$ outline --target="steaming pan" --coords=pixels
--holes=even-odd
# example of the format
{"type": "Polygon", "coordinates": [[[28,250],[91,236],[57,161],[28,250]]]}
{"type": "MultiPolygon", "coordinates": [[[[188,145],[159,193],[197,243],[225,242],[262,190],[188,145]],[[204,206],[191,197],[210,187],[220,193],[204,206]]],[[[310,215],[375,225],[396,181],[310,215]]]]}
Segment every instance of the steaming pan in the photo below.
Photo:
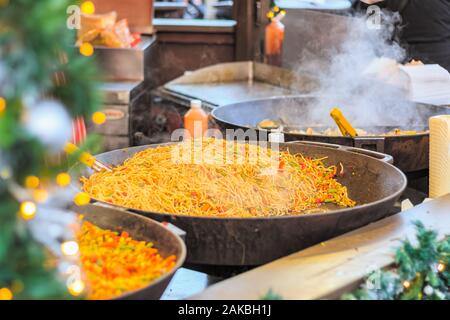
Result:
{"type": "MultiPolygon", "coordinates": [[[[216,108],[212,112],[212,116],[222,129],[243,129],[256,128],[258,123],[264,119],[279,120],[285,124],[285,141],[293,141],[304,140],[322,142],[362,148],[388,154],[393,156],[395,165],[406,173],[418,173],[429,170],[429,132],[411,135],[389,136],[373,136],[352,138],[339,136],[309,135],[298,133],[293,133],[291,129],[306,129],[310,127],[314,127],[317,120],[313,115],[314,109],[318,107],[316,98],[309,96],[297,96],[295,97],[281,97],[249,101],[226,105],[216,108]]],[[[354,126],[373,133],[386,132],[396,128],[415,131],[426,131],[428,127],[428,119],[432,116],[443,114],[450,114],[450,108],[419,104],[411,104],[410,106],[391,109],[373,110],[373,116],[386,119],[373,124],[369,127],[356,122],[354,126]],[[404,116],[409,114],[411,118],[415,119],[414,123],[407,123],[404,116]]],[[[340,106],[344,113],[351,119],[356,109],[351,106],[340,106]]],[[[326,127],[336,127],[329,116],[329,111],[322,116],[323,122],[328,122],[326,127]]]]}
{"type": "MultiPolygon", "coordinates": [[[[229,218],[195,217],[128,209],[159,221],[167,221],[186,231],[186,242],[188,249],[187,263],[196,265],[223,266],[254,266],[263,264],[363,226],[388,216],[393,205],[405,189],[407,181],[405,175],[398,169],[389,163],[393,157],[366,150],[327,144],[303,142],[282,144],[281,150],[289,148],[290,152],[316,158],[329,157],[325,161],[326,165],[345,165],[346,175],[338,180],[348,188],[350,197],[359,203],[356,207],[336,210],[326,213],[318,213],[296,216],[257,218],[229,218]]],[[[159,145],[148,145],[106,152],[95,157],[102,162],[114,165],[122,164],[126,159],[138,152],[159,145]]],[[[82,167],[78,174],[88,176],[92,173],[82,167]]]]}

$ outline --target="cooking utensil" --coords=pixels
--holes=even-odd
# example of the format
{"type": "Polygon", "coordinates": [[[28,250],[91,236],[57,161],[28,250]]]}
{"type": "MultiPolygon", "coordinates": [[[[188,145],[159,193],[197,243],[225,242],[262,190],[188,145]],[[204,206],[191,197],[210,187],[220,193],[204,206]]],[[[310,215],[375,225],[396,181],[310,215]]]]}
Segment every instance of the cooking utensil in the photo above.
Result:
{"type": "MultiPolygon", "coordinates": [[[[350,197],[358,203],[357,207],[335,210],[330,212],[293,216],[254,218],[230,218],[198,217],[168,214],[125,208],[160,221],[167,221],[186,231],[186,242],[189,252],[186,262],[192,265],[249,266],[260,265],[339,235],[390,215],[390,210],[407,185],[406,178],[402,172],[390,164],[392,157],[372,151],[335,145],[307,142],[280,144],[280,150],[289,149],[291,153],[301,153],[307,157],[320,158],[327,157],[325,165],[343,165],[345,172],[344,177],[338,177],[339,181],[348,188],[350,197]]],[[[95,156],[101,161],[114,166],[121,164],[135,153],[159,145],[147,145],[108,152],[95,156]]],[[[74,170],[84,176],[92,175],[92,170],[74,170]]],[[[231,192],[229,189],[222,192],[231,192]]]]}
{"type": "Polygon", "coordinates": [[[337,108],[333,108],[330,114],[330,115],[335,122],[343,136],[349,136],[353,138],[354,138],[358,135],[356,131],[352,125],[350,123],[344,116],[341,111],[337,108]]]}
{"type": "Polygon", "coordinates": [[[81,152],[80,150],[77,146],[71,143],[67,143],[64,149],[66,153],[71,155],[80,152],[79,160],[86,165],[91,168],[95,171],[99,172],[105,170],[112,172],[112,170],[110,166],[104,164],[96,159],[94,156],[87,152],[81,152]]]}
{"type": "Polygon", "coordinates": [[[88,221],[101,228],[116,231],[125,231],[129,233],[131,237],[135,239],[153,243],[163,257],[167,257],[174,254],[177,258],[176,264],[172,270],[157,279],[145,287],[125,294],[116,298],[119,299],[129,299],[133,300],[144,299],[159,299],[168,285],[176,271],[183,265],[186,255],[186,248],[184,243],[179,236],[174,233],[160,223],[139,215],[113,208],[96,205],[86,205],[88,206],[76,207],[73,210],[84,215],[84,220],[88,221]]]}

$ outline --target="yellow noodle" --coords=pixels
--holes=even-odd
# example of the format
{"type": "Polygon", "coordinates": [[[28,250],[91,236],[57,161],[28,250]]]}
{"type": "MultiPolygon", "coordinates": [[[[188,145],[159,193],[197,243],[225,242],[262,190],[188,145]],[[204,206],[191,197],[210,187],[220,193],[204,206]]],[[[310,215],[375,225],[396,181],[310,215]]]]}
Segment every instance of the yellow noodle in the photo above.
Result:
{"type": "MultiPolygon", "coordinates": [[[[201,144],[202,150],[214,146],[215,156],[209,156],[210,161],[197,164],[192,162],[193,155],[185,162],[174,161],[173,155],[174,145],[147,149],[136,154],[109,172],[105,171],[94,174],[88,178],[82,178],[84,191],[95,199],[130,208],[181,215],[228,217],[259,217],[301,214],[320,207],[324,203],[333,203],[343,207],[352,207],[356,203],[348,197],[347,188],[335,180],[336,166],[326,167],[321,159],[308,159],[299,154],[284,152],[276,153],[256,145],[226,142],[222,140],[206,139],[201,144]],[[228,163],[223,159],[231,143],[233,160],[237,163],[228,163]],[[279,155],[279,160],[274,160],[275,155],[279,155]]],[[[201,155],[206,159],[205,151],[201,155]]]]}

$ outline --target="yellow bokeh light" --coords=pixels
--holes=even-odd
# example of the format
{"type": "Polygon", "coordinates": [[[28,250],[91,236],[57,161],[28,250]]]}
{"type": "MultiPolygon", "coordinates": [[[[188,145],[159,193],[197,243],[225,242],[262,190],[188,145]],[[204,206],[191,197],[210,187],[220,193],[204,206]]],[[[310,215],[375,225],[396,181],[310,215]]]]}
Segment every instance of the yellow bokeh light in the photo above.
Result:
{"type": "Polygon", "coordinates": [[[276,12],[279,12],[280,10],[281,9],[277,6],[274,6],[273,10],[276,12]]]}
{"type": "Polygon", "coordinates": [[[99,125],[103,124],[106,120],[106,117],[105,113],[101,112],[94,112],[92,116],[92,120],[95,124],[99,125]]]}
{"type": "Polygon", "coordinates": [[[64,255],[68,256],[72,256],[77,254],[79,251],[79,246],[77,242],[75,241],[66,241],[61,244],[61,251],[64,255]]]}
{"type": "Polygon", "coordinates": [[[64,146],[64,151],[69,154],[73,154],[73,153],[77,152],[78,148],[75,144],[71,143],[66,143],[65,148],[64,146]]]}
{"type": "Polygon", "coordinates": [[[94,14],[95,12],[95,6],[92,1],[86,1],[81,4],[81,9],[82,13],[87,14],[94,14]]]}
{"type": "Polygon", "coordinates": [[[9,0],[0,0],[0,7],[5,7],[9,5],[9,0]]]}
{"type": "Polygon", "coordinates": [[[21,203],[20,208],[20,213],[21,217],[25,220],[30,220],[34,218],[37,209],[36,204],[30,201],[25,201],[21,203]]]}
{"type": "Polygon", "coordinates": [[[33,191],[33,199],[37,202],[41,203],[46,201],[47,200],[49,195],[47,190],[43,189],[37,189],[33,191]]]}
{"type": "Polygon", "coordinates": [[[404,281],[403,284],[404,288],[408,289],[409,287],[410,289],[411,283],[408,281],[404,281]]]}
{"type": "Polygon", "coordinates": [[[1,288],[0,291],[0,300],[12,300],[13,298],[13,294],[11,290],[7,288],[1,288]]]}
{"type": "Polygon", "coordinates": [[[85,192],[81,192],[76,195],[75,195],[74,199],[74,203],[79,206],[81,206],[89,204],[90,200],[90,196],[86,193],[85,192]]]}
{"type": "Polygon", "coordinates": [[[90,154],[86,152],[83,152],[80,156],[79,158],[80,162],[84,163],[85,164],[90,167],[92,167],[94,165],[95,161],[95,157],[90,154]]]}
{"type": "Polygon", "coordinates": [[[71,178],[69,174],[65,173],[59,173],[56,178],[56,182],[59,186],[64,187],[69,185],[71,181],[71,178]]]}
{"type": "Polygon", "coordinates": [[[446,267],[443,263],[439,263],[437,267],[437,269],[439,272],[443,272],[446,268],[446,267]]]}
{"type": "Polygon", "coordinates": [[[0,177],[6,180],[10,178],[11,178],[12,173],[10,169],[8,168],[2,168],[4,169],[0,170],[0,177]]]}
{"type": "Polygon", "coordinates": [[[81,44],[79,48],[79,50],[82,55],[87,57],[92,56],[92,55],[94,52],[94,48],[91,43],[86,42],[82,44],[81,44]]]}
{"type": "Polygon", "coordinates": [[[81,280],[75,280],[74,282],[67,286],[70,293],[71,294],[74,296],[78,296],[84,291],[85,287],[85,285],[83,281],[81,280]]]}
{"type": "Polygon", "coordinates": [[[5,99],[2,97],[0,97],[0,114],[2,114],[6,109],[7,104],[5,99]]]}
{"type": "Polygon", "coordinates": [[[267,17],[271,19],[272,18],[274,17],[274,12],[271,11],[267,13],[267,17]]]}
{"type": "Polygon", "coordinates": [[[40,181],[38,177],[36,176],[27,176],[25,180],[25,187],[31,189],[35,189],[39,187],[40,181]]]}

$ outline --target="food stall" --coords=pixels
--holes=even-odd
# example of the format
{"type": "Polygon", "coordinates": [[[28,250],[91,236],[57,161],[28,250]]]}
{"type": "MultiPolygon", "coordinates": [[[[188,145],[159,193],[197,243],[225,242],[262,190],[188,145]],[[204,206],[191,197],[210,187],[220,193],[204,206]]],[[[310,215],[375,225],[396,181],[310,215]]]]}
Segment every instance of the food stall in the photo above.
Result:
{"type": "Polygon", "coordinates": [[[188,6],[222,7],[209,2],[102,1],[82,1],[79,6],[65,0],[51,10],[46,7],[48,0],[1,3],[0,23],[13,30],[0,37],[0,299],[175,300],[205,300],[450,299],[449,248],[450,136],[450,74],[443,67],[419,62],[405,63],[406,53],[397,45],[386,41],[386,33],[365,28],[366,18],[351,11],[351,1],[310,1],[303,6],[293,1],[230,1],[232,19],[183,19],[188,6]],[[17,13],[27,7],[36,23],[53,27],[35,29],[33,24],[16,21],[17,13]],[[36,14],[46,8],[50,11],[43,16],[36,14]]]}

